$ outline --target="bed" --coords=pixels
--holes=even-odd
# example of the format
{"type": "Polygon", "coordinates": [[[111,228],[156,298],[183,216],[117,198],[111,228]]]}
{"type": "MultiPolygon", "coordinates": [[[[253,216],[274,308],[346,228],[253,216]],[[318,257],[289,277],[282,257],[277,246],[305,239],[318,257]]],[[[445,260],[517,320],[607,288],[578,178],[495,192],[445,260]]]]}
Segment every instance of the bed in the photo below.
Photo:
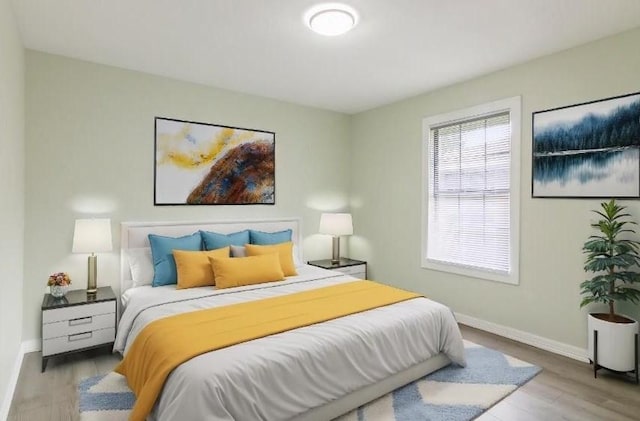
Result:
{"type": "MultiPolygon", "coordinates": [[[[329,420],[453,362],[464,366],[464,353],[461,335],[451,311],[443,305],[426,298],[418,298],[269,336],[203,354],[181,364],[169,375],[149,419],[154,420],[329,420]]],[[[348,275],[303,264],[301,241],[300,218],[273,220],[215,222],[209,223],[121,223],[121,276],[122,312],[114,349],[125,355],[138,334],[152,321],[176,314],[289,294],[354,281],[348,275]],[[178,290],[173,286],[152,287],[148,286],[134,287],[127,257],[127,250],[149,246],[147,234],[174,236],[187,235],[199,230],[231,234],[244,228],[270,232],[292,229],[297,274],[279,282],[216,290],[214,286],[178,290]]]]}

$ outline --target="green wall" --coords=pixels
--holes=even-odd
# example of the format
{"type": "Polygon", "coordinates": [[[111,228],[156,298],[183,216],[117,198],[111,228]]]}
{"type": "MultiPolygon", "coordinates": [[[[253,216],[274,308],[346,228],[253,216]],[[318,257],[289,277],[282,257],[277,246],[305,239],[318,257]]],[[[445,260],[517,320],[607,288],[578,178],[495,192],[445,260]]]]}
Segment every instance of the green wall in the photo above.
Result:
{"type": "MultiPolygon", "coordinates": [[[[590,233],[591,209],[598,207],[599,200],[531,199],[531,112],[640,90],[640,55],[636,54],[640,36],[638,29],[400,102],[351,116],[41,53],[28,50],[26,64],[26,206],[25,250],[30,259],[25,266],[23,338],[27,340],[39,338],[39,307],[47,274],[59,270],[70,272],[77,288],[85,286],[86,257],[70,254],[74,218],[103,215],[113,218],[115,252],[100,256],[99,284],[118,286],[119,221],[211,219],[302,216],[306,259],[328,257],[331,239],[316,235],[320,212],[352,208],[356,235],[349,238],[350,257],[368,260],[371,278],[419,291],[450,306],[457,312],[582,348],[586,348],[586,310],[579,310],[579,284],[584,278],[581,245],[590,233]],[[520,285],[514,286],[420,269],[421,213],[421,134],[422,118],[520,94],[522,98],[520,285]],[[277,206],[221,207],[153,207],[153,117],[161,116],[276,131],[277,206]]],[[[640,202],[625,201],[640,223],[640,202]]],[[[636,318],[640,313],[636,305],[621,308],[636,318]]]]}
{"type": "Polygon", "coordinates": [[[0,244],[0,267],[2,271],[2,277],[0,293],[0,419],[4,419],[8,411],[11,397],[8,393],[9,382],[13,380],[13,370],[20,351],[22,315],[21,308],[23,284],[24,202],[24,72],[24,51],[19,35],[17,24],[12,11],[9,0],[0,0],[0,198],[0,230],[2,237],[0,244]]]}
{"type": "MultiPolygon", "coordinates": [[[[581,246],[591,232],[589,225],[593,218],[589,211],[599,206],[599,200],[567,199],[531,199],[531,112],[640,91],[640,29],[632,31],[539,59],[482,77],[356,115],[352,122],[351,202],[357,235],[350,239],[351,256],[371,261],[370,272],[372,278],[421,292],[452,307],[456,312],[586,349],[586,310],[579,310],[579,283],[585,279],[581,246]],[[522,96],[521,176],[520,285],[514,286],[429,270],[421,268],[421,134],[423,118],[517,95],[522,96]]],[[[635,200],[624,202],[640,223],[640,203],[635,200]]],[[[636,316],[640,315],[637,306],[623,306],[622,310],[636,316]]]]}
{"type": "Polygon", "coordinates": [[[350,118],[346,115],[115,68],[28,50],[26,75],[27,109],[26,221],[25,248],[29,257],[25,270],[24,305],[24,336],[26,340],[40,338],[40,305],[48,274],[57,271],[69,272],[77,288],[86,287],[86,255],[71,255],[74,219],[102,214],[113,219],[114,252],[99,255],[98,284],[119,287],[119,223],[123,221],[244,219],[295,216],[303,218],[305,258],[325,258],[330,252],[330,237],[316,236],[320,212],[324,210],[340,210],[348,206],[349,136],[350,118]],[[276,206],[175,206],[153,207],[154,116],[159,116],[267,130],[276,132],[276,206]]]}

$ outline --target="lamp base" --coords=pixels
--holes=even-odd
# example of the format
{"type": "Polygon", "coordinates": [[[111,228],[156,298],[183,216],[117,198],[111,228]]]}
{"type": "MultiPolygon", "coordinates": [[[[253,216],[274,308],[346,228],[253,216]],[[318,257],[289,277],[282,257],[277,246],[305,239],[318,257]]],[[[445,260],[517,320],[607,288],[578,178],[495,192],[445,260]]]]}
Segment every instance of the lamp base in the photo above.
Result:
{"type": "Polygon", "coordinates": [[[87,290],[87,294],[95,294],[97,291],[97,256],[92,253],[88,258],[88,269],[87,290]]]}
{"type": "Polygon", "coordinates": [[[333,236],[332,256],[331,263],[335,265],[339,264],[340,258],[340,237],[338,236],[333,236]]]}

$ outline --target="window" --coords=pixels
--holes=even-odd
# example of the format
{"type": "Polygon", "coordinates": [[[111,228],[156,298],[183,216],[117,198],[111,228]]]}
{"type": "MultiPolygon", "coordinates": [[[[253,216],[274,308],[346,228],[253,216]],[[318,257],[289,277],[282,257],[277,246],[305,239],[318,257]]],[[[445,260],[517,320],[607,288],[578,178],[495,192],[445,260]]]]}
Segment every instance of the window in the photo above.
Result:
{"type": "Polygon", "coordinates": [[[443,115],[429,117],[424,120],[423,163],[423,212],[422,267],[514,284],[518,284],[519,239],[519,155],[520,133],[520,96],[443,115]]]}

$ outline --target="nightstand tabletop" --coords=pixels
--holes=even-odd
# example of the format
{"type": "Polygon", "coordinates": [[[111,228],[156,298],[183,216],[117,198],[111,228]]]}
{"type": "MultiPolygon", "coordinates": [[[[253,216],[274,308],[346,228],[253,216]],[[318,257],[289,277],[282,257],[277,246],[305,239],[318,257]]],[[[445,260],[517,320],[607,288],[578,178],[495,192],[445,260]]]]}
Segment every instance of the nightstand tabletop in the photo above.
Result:
{"type": "Polygon", "coordinates": [[[327,269],[339,268],[344,267],[354,266],[366,264],[366,262],[358,260],[346,258],[340,258],[339,263],[332,263],[331,259],[327,259],[311,261],[307,261],[309,265],[320,267],[327,269]]]}
{"type": "Polygon", "coordinates": [[[64,297],[56,298],[49,294],[45,294],[42,305],[42,310],[48,310],[88,304],[93,303],[116,300],[115,294],[111,287],[100,287],[95,294],[87,294],[86,289],[70,290],[64,297]]]}

